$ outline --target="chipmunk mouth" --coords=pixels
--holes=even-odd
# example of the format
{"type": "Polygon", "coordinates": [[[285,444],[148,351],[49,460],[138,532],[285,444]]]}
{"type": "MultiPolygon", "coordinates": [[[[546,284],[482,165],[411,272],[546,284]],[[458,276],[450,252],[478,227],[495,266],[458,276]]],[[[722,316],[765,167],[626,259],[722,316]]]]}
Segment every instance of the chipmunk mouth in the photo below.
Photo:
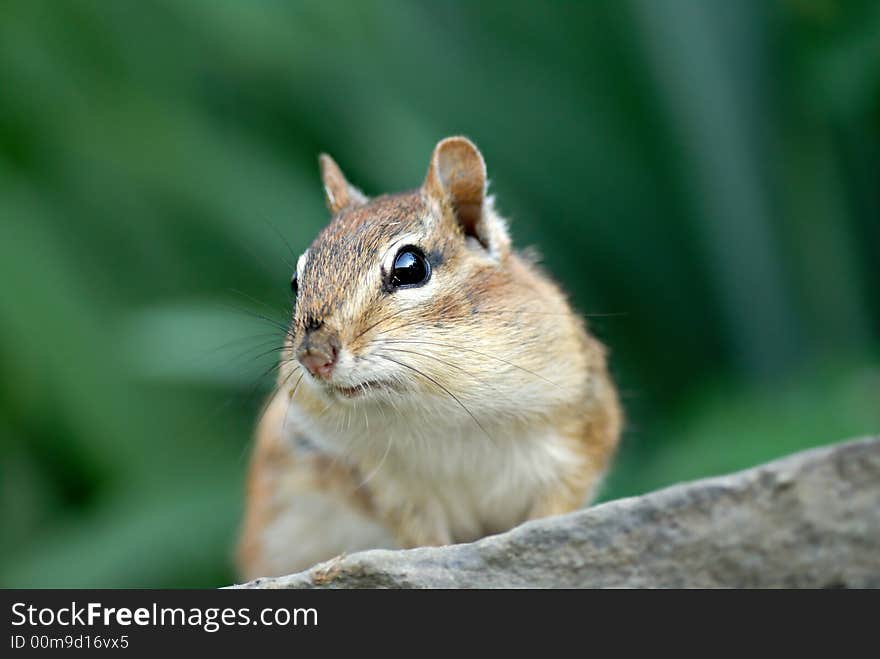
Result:
{"type": "Polygon", "coordinates": [[[354,386],[343,386],[330,383],[326,383],[326,388],[332,393],[344,398],[351,399],[359,398],[372,391],[383,390],[388,391],[393,389],[392,385],[388,383],[376,380],[364,382],[354,386]]]}

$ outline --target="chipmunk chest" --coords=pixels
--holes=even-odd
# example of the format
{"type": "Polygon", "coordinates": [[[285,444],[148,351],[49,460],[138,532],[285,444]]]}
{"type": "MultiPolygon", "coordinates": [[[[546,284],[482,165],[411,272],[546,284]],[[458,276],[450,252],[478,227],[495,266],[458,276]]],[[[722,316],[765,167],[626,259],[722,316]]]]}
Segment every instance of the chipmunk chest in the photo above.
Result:
{"type": "Polygon", "coordinates": [[[467,542],[492,533],[502,532],[528,519],[533,507],[556,486],[583,468],[583,456],[572,447],[572,442],[549,425],[525,424],[515,426],[483,420],[480,427],[470,431],[471,422],[464,429],[457,420],[438,418],[419,424],[387,414],[348,424],[347,419],[326,417],[317,423],[291,415],[320,449],[353,466],[360,485],[369,495],[380,518],[386,513],[412,515],[432,531],[429,537],[450,542],[467,542]]]}
{"type": "Polygon", "coordinates": [[[494,443],[487,443],[485,437],[473,436],[463,443],[447,440],[445,445],[437,443],[435,451],[396,455],[393,468],[386,472],[386,477],[396,481],[399,493],[429,516],[437,516],[448,529],[453,542],[467,542],[489,534],[504,531],[526,520],[537,501],[554,485],[578,465],[578,458],[570,452],[562,439],[546,429],[526,429],[518,432],[509,431],[508,435],[494,443]]]}

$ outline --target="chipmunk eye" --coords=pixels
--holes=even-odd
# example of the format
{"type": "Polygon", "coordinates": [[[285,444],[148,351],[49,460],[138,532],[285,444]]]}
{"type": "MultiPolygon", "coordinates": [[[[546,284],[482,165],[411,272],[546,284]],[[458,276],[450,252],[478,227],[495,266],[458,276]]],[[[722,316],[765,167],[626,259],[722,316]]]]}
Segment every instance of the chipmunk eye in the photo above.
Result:
{"type": "Polygon", "coordinates": [[[430,265],[421,251],[414,247],[403,247],[395,258],[390,278],[390,283],[393,288],[415,287],[423,285],[429,280],[431,273],[430,265]]]}
{"type": "Polygon", "coordinates": [[[290,283],[291,290],[295,298],[298,294],[298,278],[295,272],[292,276],[290,283]]]}

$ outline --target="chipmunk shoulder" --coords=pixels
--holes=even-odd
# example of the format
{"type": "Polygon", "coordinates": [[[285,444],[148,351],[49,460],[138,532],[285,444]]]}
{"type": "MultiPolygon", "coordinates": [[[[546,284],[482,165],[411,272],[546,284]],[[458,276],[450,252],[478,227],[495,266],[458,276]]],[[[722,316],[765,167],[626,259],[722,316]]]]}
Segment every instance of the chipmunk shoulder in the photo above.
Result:
{"type": "Polygon", "coordinates": [[[575,510],[591,498],[615,451],[623,421],[616,390],[608,373],[606,351],[546,272],[513,250],[507,227],[487,193],[486,165],[478,148],[464,137],[450,137],[436,144],[422,186],[414,191],[369,198],[349,183],[330,156],[320,156],[321,174],[332,220],[300,257],[291,281],[296,297],[282,355],[277,385],[259,425],[249,473],[245,516],[239,550],[239,568],[244,579],[294,572],[342,553],[377,547],[411,547],[469,541],[508,529],[526,520],[575,510]]]}

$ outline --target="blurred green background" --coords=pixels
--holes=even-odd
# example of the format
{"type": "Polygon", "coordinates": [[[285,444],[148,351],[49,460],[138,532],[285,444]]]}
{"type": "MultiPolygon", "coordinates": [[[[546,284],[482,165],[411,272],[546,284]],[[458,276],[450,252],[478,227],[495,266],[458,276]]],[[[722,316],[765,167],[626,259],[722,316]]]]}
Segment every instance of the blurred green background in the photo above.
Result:
{"type": "Polygon", "coordinates": [[[520,246],[536,245],[583,313],[598,314],[592,328],[608,344],[629,417],[628,432],[602,498],[636,494],[671,483],[743,468],[797,450],[880,430],[880,2],[774,1],[445,2],[43,1],[21,0],[0,5],[0,586],[216,586],[233,581],[231,562],[252,425],[267,390],[279,331],[256,315],[283,320],[289,307],[290,252],[301,252],[327,219],[317,172],[316,154],[327,150],[368,194],[412,188],[421,183],[432,147],[443,136],[462,133],[476,140],[487,158],[493,190],[520,246]]]}

